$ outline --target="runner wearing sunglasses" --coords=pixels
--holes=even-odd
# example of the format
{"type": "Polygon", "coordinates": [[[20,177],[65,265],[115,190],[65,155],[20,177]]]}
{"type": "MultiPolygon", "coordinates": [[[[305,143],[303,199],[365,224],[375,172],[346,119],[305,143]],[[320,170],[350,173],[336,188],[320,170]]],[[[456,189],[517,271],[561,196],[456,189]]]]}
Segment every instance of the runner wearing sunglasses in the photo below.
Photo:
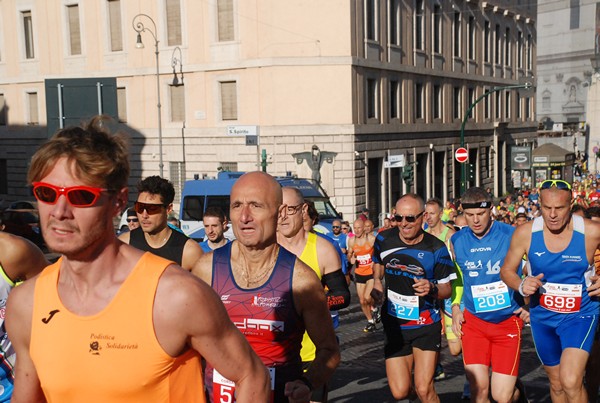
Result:
{"type": "Polygon", "coordinates": [[[550,381],[550,393],[553,402],[587,402],[587,395],[583,383],[583,375],[598,324],[600,285],[594,271],[594,253],[600,245],[600,223],[571,214],[572,193],[570,184],[562,180],[545,180],[540,185],[540,196],[541,216],[515,229],[509,250],[501,270],[501,278],[510,287],[523,295],[531,297],[530,321],[536,350],[550,381]],[[530,267],[530,275],[523,279],[517,274],[524,254],[526,254],[530,267]]]}
{"type": "Polygon", "coordinates": [[[241,401],[265,402],[268,395],[268,373],[245,339],[230,320],[220,300],[208,285],[167,260],[124,244],[115,237],[112,220],[123,210],[128,196],[129,157],[124,136],[110,134],[99,117],[84,128],[67,128],[58,132],[35,153],[31,161],[28,177],[34,184],[34,194],[37,199],[42,233],[49,248],[63,256],[37,276],[12,290],[6,313],[6,326],[18,358],[15,368],[13,403],[46,401],[69,402],[203,402],[201,355],[228,378],[238,382],[238,395],[241,401]]]}
{"type": "Polygon", "coordinates": [[[421,402],[434,402],[439,401],[434,385],[433,378],[437,360],[441,345],[441,300],[451,297],[451,280],[455,278],[454,268],[446,245],[436,237],[423,231],[424,202],[421,197],[415,194],[406,194],[397,201],[395,217],[399,225],[376,236],[374,259],[374,283],[373,296],[376,304],[382,305],[382,319],[385,335],[384,353],[386,361],[386,371],[389,385],[394,398],[400,400],[414,395],[415,390],[421,402]],[[381,281],[385,275],[385,290],[381,281]],[[411,374],[414,367],[414,387],[411,374]]]}
{"type": "Polygon", "coordinates": [[[151,176],[138,183],[138,197],[134,207],[140,223],[140,228],[121,234],[119,239],[143,251],[147,251],[173,261],[190,272],[195,262],[203,255],[202,249],[198,243],[168,226],[168,217],[173,208],[173,202],[175,193],[173,185],[167,180],[158,176],[151,176]]]}

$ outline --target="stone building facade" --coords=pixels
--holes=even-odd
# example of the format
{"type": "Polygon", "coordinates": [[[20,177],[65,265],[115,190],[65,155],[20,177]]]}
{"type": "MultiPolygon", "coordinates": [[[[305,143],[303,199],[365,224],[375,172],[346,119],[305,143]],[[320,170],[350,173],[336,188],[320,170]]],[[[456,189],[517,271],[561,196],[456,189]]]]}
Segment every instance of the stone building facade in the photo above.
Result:
{"type": "MultiPolygon", "coordinates": [[[[374,215],[388,213],[399,195],[410,190],[426,198],[435,196],[445,200],[460,196],[460,167],[453,156],[460,143],[461,122],[470,105],[487,91],[520,84],[536,70],[536,2],[460,0],[332,0],[328,1],[232,0],[92,0],[13,0],[0,2],[0,96],[4,106],[0,122],[0,197],[11,199],[28,197],[24,174],[35,144],[47,137],[49,99],[44,84],[46,79],[116,77],[119,122],[132,135],[132,186],[141,178],[159,172],[160,136],[165,175],[179,185],[184,179],[215,175],[219,169],[246,171],[257,169],[264,148],[269,172],[278,175],[289,173],[308,178],[312,172],[306,163],[299,164],[292,154],[310,151],[315,144],[320,151],[337,153],[331,163],[324,162],[321,169],[322,184],[339,210],[350,220],[365,205],[374,215]],[[410,188],[402,181],[400,168],[385,168],[390,159],[415,166],[414,182],[410,188]],[[139,12],[151,17],[156,26],[144,19],[146,30],[139,33],[145,47],[138,50],[134,18],[139,12]],[[158,41],[158,76],[162,123],[159,137],[157,114],[157,82],[154,35],[158,41]],[[247,129],[258,134],[258,145],[246,145],[246,137],[238,135],[247,129]],[[183,73],[183,85],[173,86],[174,73],[183,73]]],[[[478,103],[465,126],[464,141],[476,174],[469,184],[490,187],[497,196],[511,190],[509,153],[511,145],[535,138],[536,125],[534,96],[512,89],[494,91],[478,103]]]]}

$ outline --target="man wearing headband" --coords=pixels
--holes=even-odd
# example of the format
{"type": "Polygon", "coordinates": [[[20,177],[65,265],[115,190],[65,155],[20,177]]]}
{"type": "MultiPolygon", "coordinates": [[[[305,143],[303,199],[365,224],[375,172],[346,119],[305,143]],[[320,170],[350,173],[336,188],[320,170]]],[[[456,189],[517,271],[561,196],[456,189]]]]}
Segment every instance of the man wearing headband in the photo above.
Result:
{"type": "Polygon", "coordinates": [[[584,218],[572,215],[570,210],[572,198],[570,183],[560,180],[545,180],[540,185],[540,196],[541,216],[515,229],[509,250],[501,270],[501,277],[508,286],[531,299],[531,327],[536,350],[550,381],[550,393],[553,402],[587,402],[587,395],[583,383],[584,370],[598,325],[600,284],[594,272],[593,256],[600,243],[600,224],[584,218]],[[521,279],[518,270],[525,253],[530,266],[530,275],[521,279]]]}
{"type": "Polygon", "coordinates": [[[491,366],[491,394],[496,402],[517,402],[521,393],[515,388],[519,367],[521,332],[524,321],[528,321],[529,313],[521,307],[524,303],[522,298],[515,298],[515,292],[507,287],[500,279],[500,269],[510,245],[511,236],[515,230],[512,226],[492,220],[492,196],[482,188],[473,186],[467,190],[461,198],[463,211],[468,227],[464,228],[453,235],[450,240],[450,247],[459,273],[452,304],[453,331],[462,340],[465,371],[470,384],[472,398],[476,401],[488,401],[490,390],[490,381],[489,372],[491,366]],[[464,311],[461,311],[461,300],[464,304],[464,311]]]}
{"type": "Polygon", "coordinates": [[[434,385],[433,378],[441,343],[441,318],[440,309],[442,300],[451,296],[451,286],[450,281],[456,277],[450,256],[446,245],[436,237],[423,231],[424,202],[421,197],[415,194],[406,194],[400,198],[396,204],[396,219],[398,226],[377,235],[373,257],[374,265],[374,282],[373,297],[377,306],[382,304],[382,319],[385,335],[384,353],[386,361],[386,371],[390,389],[395,399],[399,400],[414,396],[414,390],[422,402],[432,402],[439,401],[434,385]],[[382,279],[385,275],[386,290],[382,285],[382,279]],[[414,387],[411,375],[414,366],[414,387]]]}
{"type": "Polygon", "coordinates": [[[151,176],[138,183],[138,198],[134,206],[140,223],[140,228],[121,234],[119,239],[143,251],[147,251],[159,256],[173,261],[190,272],[195,262],[203,255],[202,249],[199,244],[182,233],[171,229],[168,225],[168,215],[173,209],[173,203],[175,192],[172,184],[167,180],[158,176],[151,176]]]}

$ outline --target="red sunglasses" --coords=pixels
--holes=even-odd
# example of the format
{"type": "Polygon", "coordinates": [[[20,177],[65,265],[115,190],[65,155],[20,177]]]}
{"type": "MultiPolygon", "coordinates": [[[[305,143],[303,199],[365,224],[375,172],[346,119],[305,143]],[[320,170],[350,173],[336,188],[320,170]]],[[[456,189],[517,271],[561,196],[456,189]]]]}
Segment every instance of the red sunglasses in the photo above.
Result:
{"type": "Polygon", "coordinates": [[[61,195],[65,196],[70,205],[74,207],[88,207],[92,206],[96,203],[102,192],[106,191],[109,189],[85,186],[59,187],[48,183],[40,182],[33,182],[33,193],[37,200],[44,203],[53,205],[57,203],[58,199],[61,195]]]}

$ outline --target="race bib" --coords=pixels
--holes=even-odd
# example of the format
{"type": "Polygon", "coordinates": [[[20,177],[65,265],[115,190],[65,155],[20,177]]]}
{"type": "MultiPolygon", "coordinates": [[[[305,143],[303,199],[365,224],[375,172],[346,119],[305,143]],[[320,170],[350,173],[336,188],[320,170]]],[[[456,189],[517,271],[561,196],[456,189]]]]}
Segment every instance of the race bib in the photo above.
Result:
{"type": "Polygon", "coordinates": [[[583,284],[563,284],[546,282],[543,286],[545,292],[540,295],[540,305],[548,310],[559,313],[572,313],[580,311],[583,284]]]}
{"type": "Polygon", "coordinates": [[[360,255],[356,256],[357,262],[358,260],[359,265],[364,266],[370,265],[372,263],[372,259],[371,255],[367,254],[368,255],[360,255]]]}
{"type": "Polygon", "coordinates": [[[387,295],[388,297],[388,314],[397,318],[405,320],[412,320],[414,321],[419,319],[419,296],[408,296],[397,293],[389,289],[387,295]]]}
{"type": "Polygon", "coordinates": [[[471,286],[471,290],[476,313],[489,312],[495,311],[510,307],[511,303],[510,303],[508,287],[505,283],[501,281],[491,283],[471,286]]]}
{"type": "MultiPolygon", "coordinates": [[[[235,402],[235,383],[221,375],[216,369],[213,369],[213,403],[231,403],[235,402]]],[[[271,397],[270,402],[272,403],[274,400],[275,374],[275,368],[268,367],[271,384],[271,397]]]]}

